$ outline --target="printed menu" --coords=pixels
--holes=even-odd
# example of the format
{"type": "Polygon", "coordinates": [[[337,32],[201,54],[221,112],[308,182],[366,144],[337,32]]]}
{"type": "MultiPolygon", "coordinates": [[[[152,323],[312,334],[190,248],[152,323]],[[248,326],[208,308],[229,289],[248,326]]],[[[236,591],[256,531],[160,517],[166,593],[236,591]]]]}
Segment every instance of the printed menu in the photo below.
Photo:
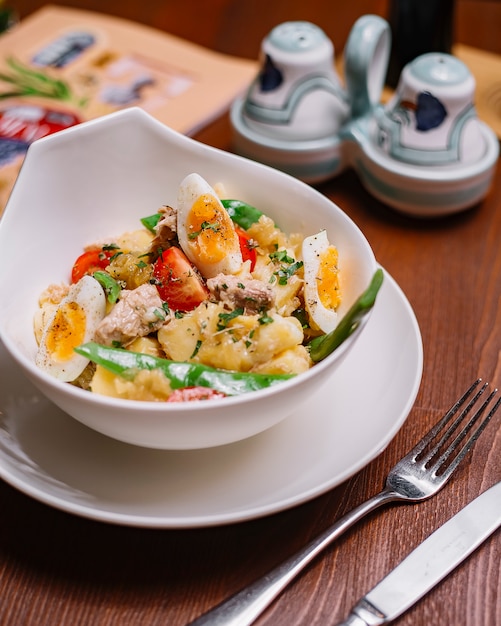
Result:
{"type": "Polygon", "coordinates": [[[170,127],[184,134],[192,134],[228,109],[233,99],[245,90],[255,75],[256,62],[214,52],[156,29],[104,14],[54,6],[47,6],[28,17],[0,36],[0,216],[5,205],[29,146],[34,140],[76,124],[131,106],[139,106],[170,127]]]}

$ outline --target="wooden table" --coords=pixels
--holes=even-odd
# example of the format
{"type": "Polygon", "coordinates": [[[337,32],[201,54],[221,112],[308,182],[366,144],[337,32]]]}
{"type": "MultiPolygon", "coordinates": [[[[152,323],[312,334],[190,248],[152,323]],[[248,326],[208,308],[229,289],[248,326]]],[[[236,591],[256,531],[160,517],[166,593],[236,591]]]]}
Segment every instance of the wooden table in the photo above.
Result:
{"type": "MultiPolygon", "coordinates": [[[[379,261],[398,282],[414,309],[420,325],[424,347],[424,373],[418,396],[405,424],[381,455],[339,487],[298,507],[261,519],[220,527],[183,530],[159,530],[122,527],[79,518],[41,504],[0,481],[0,622],[1,626],[116,625],[125,626],[184,625],[269,570],[335,520],[380,489],[387,471],[420,437],[478,375],[501,386],[501,179],[499,169],[492,190],[484,202],[466,213],[434,221],[418,221],[398,215],[367,194],[352,171],[319,186],[319,190],[339,205],[365,232],[379,261]]],[[[477,495],[501,479],[501,431],[498,418],[479,441],[469,461],[437,497],[421,504],[388,508],[371,516],[315,561],[257,622],[265,626],[332,625],[346,616],[352,605],[424,538],[477,495]]],[[[497,533],[421,602],[394,623],[401,625],[501,626],[501,536],[497,533]]],[[[253,45],[256,52],[267,25],[259,37],[250,2],[214,2],[211,16],[201,16],[206,22],[193,25],[190,38],[198,39],[222,37],[220,15],[231,19],[230,5],[242,6],[252,24],[250,42],[245,29],[231,33],[231,52],[245,54],[253,45]]],[[[200,140],[223,148],[230,148],[230,130],[226,115],[197,135],[200,140]]],[[[180,24],[184,4],[192,12],[196,2],[170,3],[173,24],[180,24]]],[[[276,22],[289,19],[287,9],[273,11],[276,22]]],[[[127,14],[128,3],[116,3],[115,13],[127,14]]],[[[344,28],[353,18],[347,9],[342,16],[344,28]]],[[[78,7],[94,9],[89,2],[78,7]]],[[[380,10],[384,3],[371,3],[380,10]]],[[[254,3],[264,11],[265,3],[254,3]]]]}

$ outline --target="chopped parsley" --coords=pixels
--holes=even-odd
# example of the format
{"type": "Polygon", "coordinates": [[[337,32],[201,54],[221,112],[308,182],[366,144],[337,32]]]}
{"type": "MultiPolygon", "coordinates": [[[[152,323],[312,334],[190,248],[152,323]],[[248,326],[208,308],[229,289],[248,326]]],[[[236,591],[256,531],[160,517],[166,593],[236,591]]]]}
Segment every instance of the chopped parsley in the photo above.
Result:
{"type": "Polygon", "coordinates": [[[190,357],[190,358],[194,358],[197,354],[199,351],[202,344],[202,340],[198,339],[194,350],[190,357]]]}
{"type": "Polygon", "coordinates": [[[276,263],[287,263],[289,264],[294,263],[295,259],[289,256],[286,250],[284,249],[282,250],[278,250],[269,254],[269,258],[276,263]]]}
{"type": "Polygon", "coordinates": [[[277,277],[278,285],[286,285],[290,277],[294,275],[303,265],[303,261],[297,261],[292,263],[288,266],[280,266],[282,267],[273,274],[277,277]]]}
{"type": "Polygon", "coordinates": [[[273,323],[273,318],[266,313],[262,313],[260,317],[258,319],[259,324],[263,325],[266,324],[273,323]]]}
{"type": "Polygon", "coordinates": [[[275,271],[270,279],[270,284],[277,280],[279,285],[286,285],[290,277],[294,275],[303,265],[303,261],[297,261],[286,252],[288,251],[284,249],[278,250],[269,254],[269,257],[275,265],[281,264],[279,268],[275,271]]]}
{"type": "Polygon", "coordinates": [[[219,232],[221,227],[219,222],[213,222],[203,221],[200,230],[192,233],[189,233],[188,238],[191,240],[196,239],[203,231],[210,230],[214,232],[219,232]]]}
{"type": "Polygon", "coordinates": [[[166,311],[163,309],[155,308],[153,312],[155,316],[156,317],[161,320],[165,320],[166,318],[166,311]]]}
{"type": "Polygon", "coordinates": [[[217,325],[217,330],[221,331],[226,329],[230,321],[235,318],[243,314],[245,310],[242,308],[235,308],[232,312],[228,313],[219,313],[218,317],[219,321],[217,325]]]}
{"type": "Polygon", "coordinates": [[[119,246],[115,244],[107,244],[102,246],[102,250],[104,251],[108,251],[119,250],[119,246]]]}

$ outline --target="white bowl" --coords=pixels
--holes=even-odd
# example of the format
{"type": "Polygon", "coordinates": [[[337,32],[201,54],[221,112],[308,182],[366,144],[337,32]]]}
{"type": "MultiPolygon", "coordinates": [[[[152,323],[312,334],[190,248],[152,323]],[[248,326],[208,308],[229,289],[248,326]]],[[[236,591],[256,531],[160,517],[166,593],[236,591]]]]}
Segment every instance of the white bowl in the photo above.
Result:
{"type": "Polygon", "coordinates": [[[2,296],[0,315],[0,335],[8,351],[21,366],[25,374],[48,398],[74,418],[93,429],[118,440],[146,447],[166,449],[195,449],[225,444],[252,436],[283,420],[309,398],[328,378],[357,340],[364,324],[334,353],[305,373],[274,387],[240,396],[205,402],[163,403],[122,400],[97,395],[58,381],[35,366],[36,343],[33,331],[33,318],[40,294],[50,283],[65,282],[76,253],[89,243],[102,237],[137,228],[138,220],[166,204],[175,204],[180,181],[189,173],[197,172],[212,184],[222,181],[229,197],[239,198],[259,208],[276,220],[286,232],[299,231],[310,234],[324,228],[339,251],[341,268],[347,277],[341,315],[367,286],[377,266],[372,250],[358,227],[333,203],[309,186],[285,174],[258,163],[212,148],[176,133],[141,110],[132,108],[82,124],[40,140],[31,145],[0,224],[0,292],[2,296]]]}

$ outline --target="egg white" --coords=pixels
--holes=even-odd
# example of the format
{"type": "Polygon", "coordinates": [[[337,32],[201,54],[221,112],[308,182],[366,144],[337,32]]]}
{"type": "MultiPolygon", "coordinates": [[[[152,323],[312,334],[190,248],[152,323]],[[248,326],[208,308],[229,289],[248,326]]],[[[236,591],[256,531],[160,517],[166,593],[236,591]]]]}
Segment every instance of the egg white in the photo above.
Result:
{"type": "Polygon", "coordinates": [[[50,317],[43,331],[36,359],[37,366],[61,381],[69,382],[75,380],[83,371],[89,362],[86,358],[74,352],[73,348],[92,339],[97,327],[106,314],[106,297],[100,284],[91,276],[87,276],[81,278],[76,284],[72,285],[66,297],[59,303],[50,317]]]}
{"type": "Polygon", "coordinates": [[[325,333],[332,331],[336,326],[338,322],[338,314],[335,309],[324,305],[319,294],[319,282],[321,279],[321,266],[322,256],[327,253],[331,245],[328,239],[326,231],[324,230],[316,234],[308,237],[303,240],[302,251],[304,267],[304,292],[305,306],[313,326],[325,333]]]}
{"type": "Polygon", "coordinates": [[[200,175],[194,173],[189,175],[181,182],[178,195],[177,218],[177,232],[180,245],[187,257],[197,268],[205,278],[211,278],[220,273],[229,274],[235,274],[241,269],[243,262],[238,237],[231,219],[214,190],[200,175]]]}

